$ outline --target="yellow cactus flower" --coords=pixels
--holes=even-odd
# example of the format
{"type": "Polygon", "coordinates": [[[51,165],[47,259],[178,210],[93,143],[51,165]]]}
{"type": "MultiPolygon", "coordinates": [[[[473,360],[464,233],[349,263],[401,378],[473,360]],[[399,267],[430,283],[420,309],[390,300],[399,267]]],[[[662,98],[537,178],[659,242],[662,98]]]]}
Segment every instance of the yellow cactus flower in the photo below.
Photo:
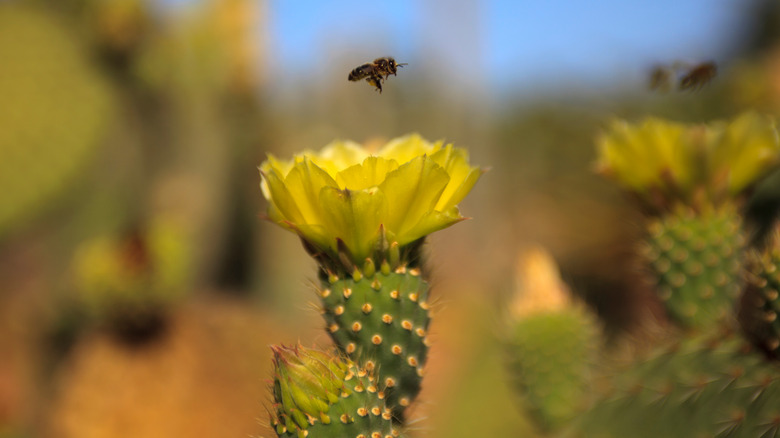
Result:
{"type": "Polygon", "coordinates": [[[713,127],[712,144],[712,153],[709,165],[711,173],[716,176],[722,175],[726,176],[725,184],[729,194],[735,195],[752,185],[755,180],[780,164],[780,143],[774,120],[749,111],[741,115],[729,123],[719,124],[713,127]]]}
{"type": "Polygon", "coordinates": [[[695,162],[694,149],[690,147],[684,134],[686,130],[684,125],[651,117],[639,124],[633,125],[623,120],[614,121],[611,125],[608,133],[598,140],[599,153],[598,170],[613,177],[631,190],[642,192],[653,186],[660,186],[664,184],[664,178],[672,179],[682,185],[687,185],[692,179],[691,171],[695,162]]]}
{"type": "Polygon", "coordinates": [[[269,200],[268,219],[296,233],[308,244],[334,258],[345,253],[353,263],[361,263],[395,243],[402,247],[464,219],[456,206],[470,191],[482,173],[479,168],[470,166],[466,150],[442,142],[430,143],[414,134],[392,140],[374,154],[355,143],[347,141],[334,141],[318,152],[308,150],[296,155],[289,161],[281,161],[270,155],[260,167],[263,194],[269,200]]]}
{"type": "Polygon", "coordinates": [[[729,122],[718,121],[701,125],[688,125],[650,117],[637,125],[620,120],[613,122],[606,133],[597,140],[598,152],[597,171],[615,180],[629,190],[636,193],[641,197],[655,201],[692,201],[696,194],[704,193],[709,201],[718,201],[727,197],[736,197],[780,164],[780,144],[773,119],[750,112],[741,115],[729,122]]]}

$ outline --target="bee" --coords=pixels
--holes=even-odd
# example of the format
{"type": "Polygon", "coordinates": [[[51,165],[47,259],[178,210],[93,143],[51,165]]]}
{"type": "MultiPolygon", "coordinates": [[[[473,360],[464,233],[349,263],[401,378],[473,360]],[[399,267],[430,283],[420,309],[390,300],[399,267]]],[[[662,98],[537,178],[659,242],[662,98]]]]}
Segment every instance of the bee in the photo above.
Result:
{"type": "Polygon", "coordinates": [[[668,91],[671,87],[673,73],[672,69],[662,65],[659,65],[654,67],[650,73],[649,83],[649,87],[651,90],[668,91]]]}
{"type": "Polygon", "coordinates": [[[397,63],[392,57],[376,58],[373,62],[363,64],[355,68],[349,73],[348,81],[358,81],[365,78],[368,83],[376,88],[381,94],[382,90],[382,84],[387,77],[391,74],[397,77],[397,68],[409,64],[407,63],[397,63]]]}
{"type": "Polygon", "coordinates": [[[679,90],[698,90],[710,82],[717,75],[717,67],[715,63],[711,61],[696,64],[692,64],[685,62],[677,61],[670,65],[657,65],[650,71],[649,80],[649,89],[659,91],[667,91],[672,87],[673,81],[679,81],[678,86],[679,90]]]}
{"type": "Polygon", "coordinates": [[[680,90],[684,90],[691,89],[696,91],[711,81],[717,75],[717,65],[713,62],[704,62],[692,67],[681,77],[679,85],[680,90]]]}

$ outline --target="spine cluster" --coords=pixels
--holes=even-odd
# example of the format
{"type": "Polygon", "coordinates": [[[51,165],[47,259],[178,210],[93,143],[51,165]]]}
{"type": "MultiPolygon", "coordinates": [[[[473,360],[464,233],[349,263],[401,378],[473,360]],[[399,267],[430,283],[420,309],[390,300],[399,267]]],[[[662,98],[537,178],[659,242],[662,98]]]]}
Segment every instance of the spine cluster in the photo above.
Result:
{"type": "Polygon", "coordinates": [[[318,293],[321,299],[323,315],[328,333],[341,351],[370,370],[375,370],[381,384],[386,388],[389,403],[397,420],[402,421],[404,409],[411,404],[419,392],[428,350],[428,327],[430,320],[428,298],[428,284],[421,276],[421,269],[401,266],[391,271],[389,263],[383,263],[377,272],[370,261],[362,271],[356,270],[349,278],[341,278],[335,275],[329,276],[318,293]]]}

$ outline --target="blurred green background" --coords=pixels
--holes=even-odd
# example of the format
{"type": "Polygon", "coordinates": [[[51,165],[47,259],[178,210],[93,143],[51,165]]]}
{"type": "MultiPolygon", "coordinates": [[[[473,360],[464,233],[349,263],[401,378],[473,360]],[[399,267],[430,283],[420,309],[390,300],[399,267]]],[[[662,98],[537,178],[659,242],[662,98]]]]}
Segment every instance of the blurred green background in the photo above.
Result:
{"type": "MultiPolygon", "coordinates": [[[[283,157],[305,148],[319,148],[336,138],[375,143],[411,132],[468,148],[473,162],[491,168],[460,208],[471,220],[431,236],[428,246],[438,304],[432,327],[433,342],[422,396],[412,412],[413,437],[523,436],[532,432],[509,392],[497,335],[501,311],[514,287],[518,254],[533,243],[550,248],[571,286],[596,308],[614,330],[631,330],[645,301],[627,298],[643,295],[631,272],[629,253],[640,230],[638,215],[619,191],[593,174],[594,138],[610,118],[655,115],[687,121],[706,121],[753,109],[776,114],[780,106],[780,6],[773,0],[740,3],[739,42],[715,51],[719,76],[696,92],[653,92],[646,88],[652,62],[677,63],[677,53],[632,67],[640,76],[594,86],[578,68],[560,71],[537,92],[500,90],[516,76],[511,66],[477,77],[449,60],[460,57],[478,64],[487,62],[481,49],[463,41],[484,31],[433,1],[428,10],[431,32],[452,32],[455,46],[465,43],[462,53],[442,54],[423,32],[403,39],[415,56],[392,53],[398,61],[411,63],[388,80],[381,95],[365,84],[345,81],[350,69],[383,53],[362,57],[373,40],[347,41],[325,66],[329,54],[293,66],[288,78],[273,51],[285,50],[273,34],[276,1],[206,0],[177,5],[141,0],[0,0],[0,437],[69,437],[272,436],[266,425],[272,343],[327,344],[310,285],[317,273],[296,237],[265,221],[257,167],[269,152],[283,157]],[[491,84],[496,74],[507,82],[491,84]]],[[[754,208],[760,214],[772,213],[775,204],[771,185],[754,208]]],[[[645,37],[651,41],[665,31],[660,28],[645,37]]]]}

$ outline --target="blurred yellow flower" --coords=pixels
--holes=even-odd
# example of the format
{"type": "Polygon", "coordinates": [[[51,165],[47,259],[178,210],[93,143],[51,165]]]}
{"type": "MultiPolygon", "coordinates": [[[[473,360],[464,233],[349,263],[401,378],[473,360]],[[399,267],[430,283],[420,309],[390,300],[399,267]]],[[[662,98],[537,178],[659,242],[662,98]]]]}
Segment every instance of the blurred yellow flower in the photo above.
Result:
{"type": "Polygon", "coordinates": [[[268,219],[296,233],[309,244],[333,257],[345,253],[355,264],[386,250],[388,245],[396,243],[402,247],[463,219],[456,205],[470,192],[481,174],[481,170],[469,165],[467,150],[441,142],[429,143],[418,135],[414,134],[392,140],[374,154],[355,143],[347,141],[334,141],[318,152],[308,150],[296,155],[289,161],[281,161],[270,155],[260,167],[263,194],[269,200],[268,219]]]}
{"type": "Polygon", "coordinates": [[[598,152],[597,171],[614,179],[627,189],[645,197],[663,198],[667,201],[676,200],[689,200],[697,192],[706,193],[708,199],[714,201],[726,196],[736,196],[754,184],[780,163],[780,146],[774,120],[749,111],[728,122],[717,121],[704,125],[689,125],[650,117],[637,125],[621,120],[614,121],[605,134],[597,140],[598,152]]]}

